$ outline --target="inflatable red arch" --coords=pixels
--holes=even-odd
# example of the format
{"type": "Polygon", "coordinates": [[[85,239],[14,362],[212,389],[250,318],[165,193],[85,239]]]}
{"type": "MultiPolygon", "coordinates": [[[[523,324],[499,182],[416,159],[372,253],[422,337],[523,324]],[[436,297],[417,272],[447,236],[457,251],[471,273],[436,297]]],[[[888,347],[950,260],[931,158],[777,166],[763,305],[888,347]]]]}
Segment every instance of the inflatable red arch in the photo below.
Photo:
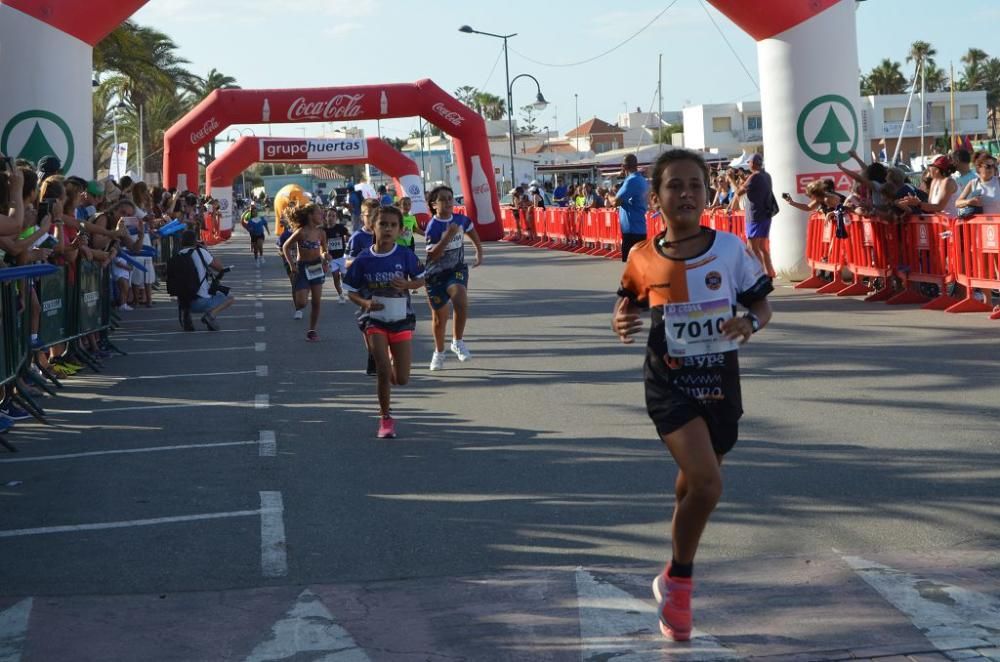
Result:
{"type": "Polygon", "coordinates": [[[423,226],[430,217],[417,164],[381,138],[334,139],[281,138],[244,136],[230,147],[206,169],[206,191],[215,198],[230,194],[234,180],[249,166],[259,162],[270,163],[353,164],[370,163],[393,179],[399,196],[409,196],[413,202],[412,212],[423,226]]]}
{"type": "Polygon", "coordinates": [[[191,190],[197,188],[198,174],[197,150],[232,124],[331,122],[397,118],[419,115],[453,137],[461,187],[468,215],[472,218],[481,237],[487,240],[499,240],[502,233],[496,188],[484,119],[427,79],[413,83],[298,89],[239,89],[214,91],[166,132],[164,140],[164,178],[167,186],[191,190]]]}

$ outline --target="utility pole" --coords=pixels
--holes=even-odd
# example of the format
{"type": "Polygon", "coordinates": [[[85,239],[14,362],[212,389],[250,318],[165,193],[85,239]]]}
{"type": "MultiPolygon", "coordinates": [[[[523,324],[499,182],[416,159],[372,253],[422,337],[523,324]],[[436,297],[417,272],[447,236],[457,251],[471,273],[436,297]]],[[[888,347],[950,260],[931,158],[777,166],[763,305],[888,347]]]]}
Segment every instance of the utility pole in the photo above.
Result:
{"type": "Polygon", "coordinates": [[[658,60],[659,67],[658,82],[658,112],[656,126],[657,136],[657,140],[660,146],[658,152],[662,154],[663,148],[662,136],[663,122],[662,118],[663,110],[662,79],[662,53],[660,53],[658,60]]]}

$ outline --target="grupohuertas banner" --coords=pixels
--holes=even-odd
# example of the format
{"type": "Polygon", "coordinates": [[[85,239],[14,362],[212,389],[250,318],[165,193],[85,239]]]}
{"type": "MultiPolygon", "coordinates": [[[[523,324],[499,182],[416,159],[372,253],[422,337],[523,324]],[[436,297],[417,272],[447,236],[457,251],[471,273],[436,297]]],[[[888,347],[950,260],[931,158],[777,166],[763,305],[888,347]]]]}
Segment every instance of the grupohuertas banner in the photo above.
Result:
{"type": "Polygon", "coordinates": [[[364,159],[368,157],[367,144],[365,138],[352,138],[349,139],[261,139],[260,144],[260,154],[259,161],[264,162],[329,162],[339,160],[355,160],[364,159]]]}

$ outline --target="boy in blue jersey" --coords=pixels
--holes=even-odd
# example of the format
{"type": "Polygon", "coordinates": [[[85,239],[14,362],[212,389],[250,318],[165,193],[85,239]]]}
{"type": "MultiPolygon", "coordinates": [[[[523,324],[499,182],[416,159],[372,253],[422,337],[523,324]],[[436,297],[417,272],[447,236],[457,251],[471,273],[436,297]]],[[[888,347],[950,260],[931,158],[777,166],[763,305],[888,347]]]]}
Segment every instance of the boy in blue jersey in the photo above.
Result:
{"type": "Polygon", "coordinates": [[[263,263],[263,253],[265,233],[269,235],[269,231],[266,219],[258,215],[258,211],[254,205],[249,210],[242,215],[241,224],[250,236],[251,248],[256,265],[259,266],[263,263]]]}
{"type": "Polygon", "coordinates": [[[395,423],[390,414],[391,385],[405,385],[409,379],[412,354],[412,335],[416,321],[408,290],[423,286],[423,267],[413,253],[396,244],[401,231],[403,215],[398,208],[390,206],[379,209],[375,229],[375,244],[356,257],[348,269],[343,281],[348,297],[362,309],[358,319],[371,354],[375,361],[380,419],[377,438],[392,438],[396,436],[395,423]]]}
{"type": "Polygon", "coordinates": [[[361,205],[362,227],[349,237],[346,248],[347,266],[362,253],[373,245],[375,239],[374,230],[374,224],[379,215],[380,203],[375,199],[367,199],[361,205]]]}
{"type": "MultiPolygon", "coordinates": [[[[355,259],[374,244],[374,225],[379,214],[380,204],[376,199],[366,199],[360,204],[362,223],[362,227],[349,237],[346,248],[346,266],[349,268],[355,259]]],[[[374,358],[369,350],[367,361],[366,374],[373,377],[377,372],[374,358]]]]}
{"type": "Polygon", "coordinates": [[[436,371],[443,368],[446,354],[444,343],[449,314],[448,307],[449,301],[454,312],[452,350],[463,363],[471,358],[463,338],[468,315],[468,303],[467,290],[469,271],[464,254],[464,240],[467,235],[474,244],[476,255],[474,266],[479,266],[483,260],[482,244],[471,220],[467,217],[453,212],[454,196],[452,189],[446,186],[438,186],[429,193],[428,202],[435,214],[425,229],[427,257],[426,283],[428,298],[431,309],[435,348],[429,368],[436,371]]]}

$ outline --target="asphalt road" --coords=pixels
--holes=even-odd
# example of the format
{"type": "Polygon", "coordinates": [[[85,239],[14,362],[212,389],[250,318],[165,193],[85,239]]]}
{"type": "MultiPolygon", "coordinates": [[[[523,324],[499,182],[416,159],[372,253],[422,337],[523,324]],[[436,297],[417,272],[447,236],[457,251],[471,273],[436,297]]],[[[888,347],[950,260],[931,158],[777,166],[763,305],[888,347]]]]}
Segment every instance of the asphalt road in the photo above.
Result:
{"type": "Polygon", "coordinates": [[[813,294],[780,285],[773,298],[776,319],[742,351],[744,407],[741,441],[725,462],[725,494],[703,540],[696,570],[695,620],[702,635],[689,647],[666,644],[658,634],[647,582],[666,558],[674,468],[644,412],[640,346],[621,346],[607,328],[621,265],[607,260],[503,244],[488,244],[486,264],[471,273],[472,318],[466,336],[474,360],[430,374],[429,312],[419,299],[413,381],[393,395],[400,438],[377,441],[374,390],[350,304],[338,305],[328,282],[318,344],[304,342],[306,323],[291,319],[290,289],[271,245],[265,266],[254,267],[241,234],[217,251],[235,269],[227,278],[239,302],[221,317],[222,332],[182,333],[164,293],[152,308],[129,312],[116,341],[130,355],[111,360],[101,375],[82,373],[46,404],[54,426],[22,425],[12,438],[22,452],[0,457],[0,660],[195,660],[668,659],[839,659],[909,654],[1000,656],[1000,569],[998,550],[998,325],[979,314],[958,316],[813,294]]]}

